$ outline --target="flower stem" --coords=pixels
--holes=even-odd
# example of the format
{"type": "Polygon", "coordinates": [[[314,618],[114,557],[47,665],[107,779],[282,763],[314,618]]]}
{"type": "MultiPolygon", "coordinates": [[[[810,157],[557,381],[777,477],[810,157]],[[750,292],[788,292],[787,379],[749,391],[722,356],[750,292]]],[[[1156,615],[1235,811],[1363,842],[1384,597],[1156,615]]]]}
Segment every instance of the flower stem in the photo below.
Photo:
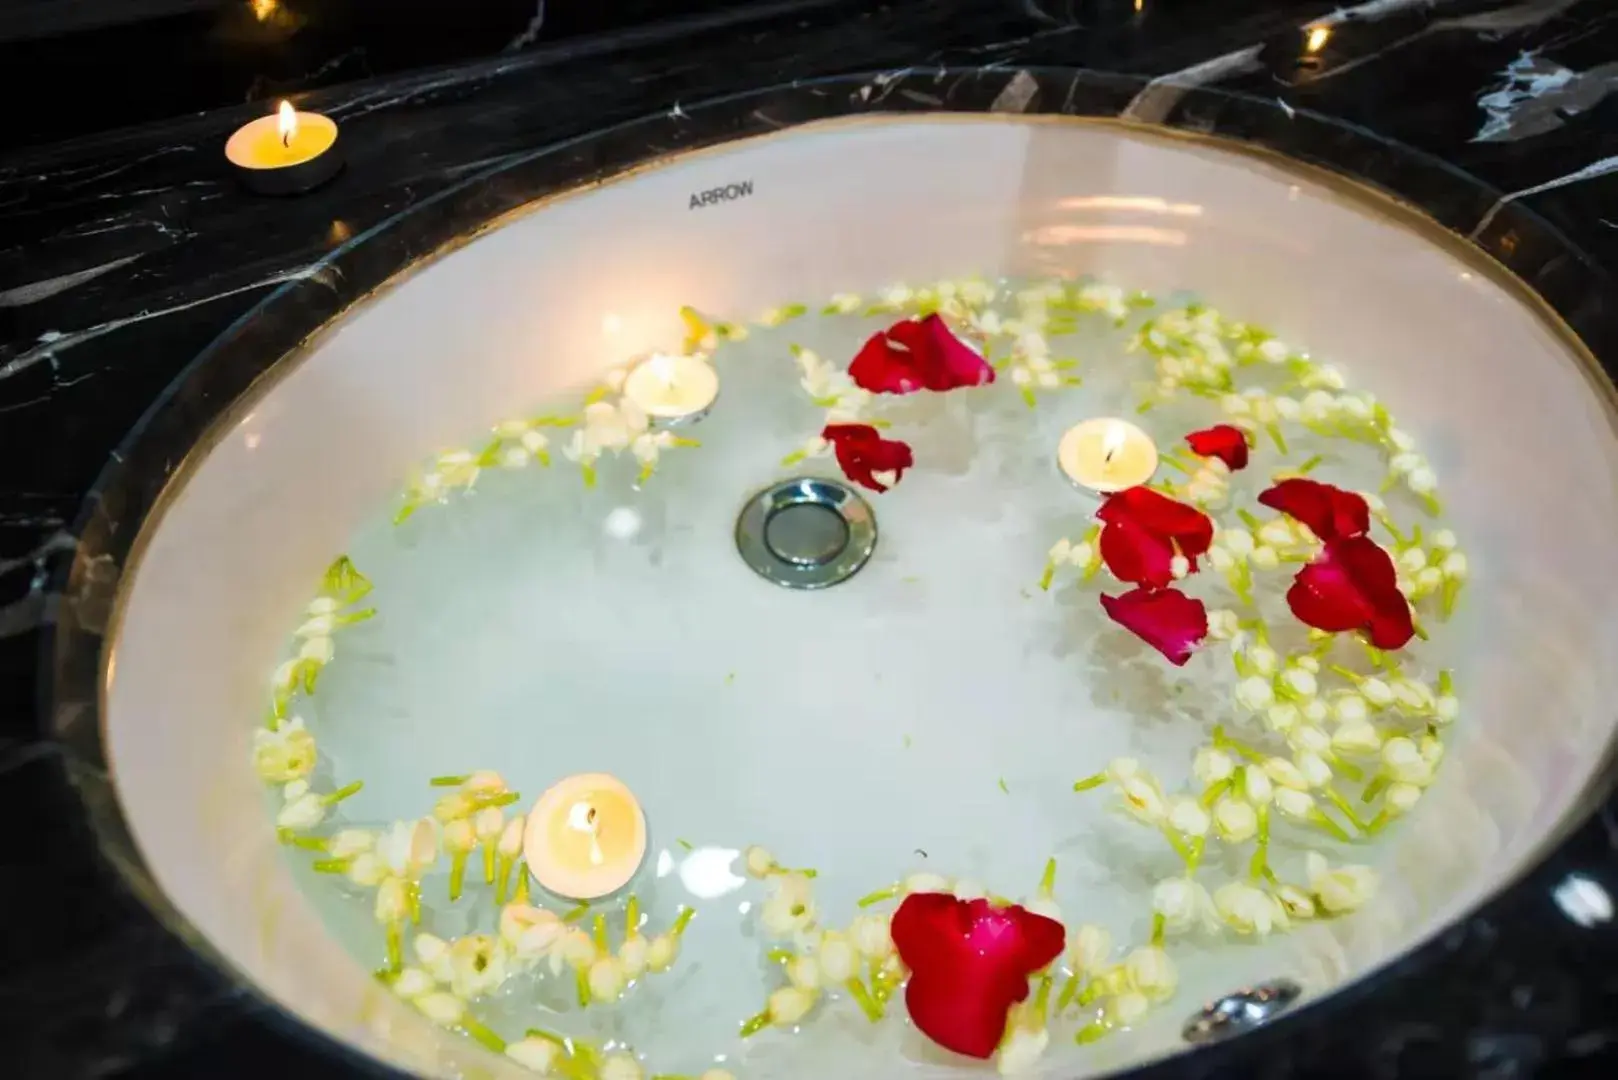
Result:
{"type": "Polygon", "coordinates": [[[1353,837],[1340,825],[1324,813],[1317,810],[1308,820],[1325,830],[1338,840],[1345,842],[1352,842],[1353,837]]]}
{"type": "Polygon", "coordinates": [[[521,904],[527,904],[529,900],[529,874],[525,860],[518,860],[516,872],[519,877],[513,897],[514,902],[521,904]]]}
{"type": "Polygon", "coordinates": [[[516,860],[501,854],[498,860],[499,864],[497,873],[496,892],[496,904],[504,905],[509,892],[512,873],[515,866],[516,860]]]}
{"type": "Polygon", "coordinates": [[[640,920],[638,897],[634,894],[630,894],[627,899],[625,913],[626,936],[633,937],[637,933],[640,920]]]}
{"type": "Polygon", "coordinates": [[[387,958],[387,971],[396,975],[403,968],[402,939],[402,927],[396,922],[391,922],[386,925],[385,931],[387,958]]]}
{"type": "Polygon", "coordinates": [[[769,962],[784,964],[789,962],[795,958],[795,954],[792,950],[778,947],[770,950],[766,953],[766,958],[769,962]]]}
{"type": "Polygon", "coordinates": [[[291,834],[283,840],[291,846],[305,850],[324,853],[328,850],[328,842],[325,838],[300,836],[291,834]]]}
{"type": "Polygon", "coordinates": [[[586,1007],[590,1004],[591,998],[587,973],[585,969],[581,968],[575,972],[576,991],[577,1001],[580,1007],[586,1007]]]}
{"type": "Polygon", "coordinates": [[[1056,1014],[1059,1016],[1070,1006],[1077,995],[1083,983],[1083,977],[1079,974],[1073,974],[1065,982],[1062,990],[1058,996],[1055,1008],[1056,1014]]]}
{"type": "Polygon", "coordinates": [[[1368,804],[1375,800],[1390,783],[1386,776],[1379,775],[1371,780],[1362,793],[1361,798],[1362,803],[1368,804]]]}
{"type": "Polygon", "coordinates": [[[590,905],[586,902],[580,902],[561,916],[561,920],[565,923],[572,923],[577,921],[590,910],[590,905]]]}
{"type": "Polygon", "coordinates": [[[340,874],[346,872],[350,861],[346,859],[324,859],[313,862],[311,867],[315,872],[331,874],[340,874]]]}
{"type": "Polygon", "coordinates": [[[1108,775],[1104,772],[1100,772],[1075,782],[1072,789],[1077,792],[1092,790],[1106,783],[1108,775]]]}
{"type": "Polygon", "coordinates": [[[452,903],[456,901],[461,897],[467,858],[466,853],[457,851],[452,853],[451,860],[451,869],[449,881],[449,898],[452,903]]]}
{"type": "Polygon", "coordinates": [[[1037,890],[1039,895],[1047,898],[1052,895],[1057,867],[1057,863],[1055,857],[1050,857],[1045,865],[1037,890]]]}
{"type": "Polygon", "coordinates": [[[474,1039],[496,1053],[504,1053],[507,1044],[499,1035],[468,1013],[463,1013],[460,1023],[461,1028],[474,1039]]]}
{"type": "Polygon", "coordinates": [[[357,793],[363,788],[364,784],[363,780],[356,780],[325,796],[323,800],[327,806],[333,806],[357,793]]]}
{"type": "Polygon", "coordinates": [[[1270,834],[1269,806],[1260,806],[1257,810],[1258,829],[1256,847],[1249,866],[1249,874],[1255,881],[1267,876],[1268,869],[1267,856],[1270,834]]]}
{"type": "Polygon", "coordinates": [[[1331,804],[1343,813],[1353,827],[1358,831],[1364,832],[1365,827],[1363,823],[1343,796],[1331,787],[1327,787],[1324,791],[1325,796],[1331,804]]]}
{"type": "Polygon", "coordinates": [[[1042,573],[1039,583],[1039,588],[1043,591],[1048,591],[1053,581],[1056,568],[1054,564],[1047,562],[1042,573]]]}
{"type": "Polygon", "coordinates": [[[1079,1030],[1075,1036],[1075,1042],[1081,1045],[1086,1045],[1097,1041],[1108,1033],[1109,1027],[1104,1021],[1096,1020],[1079,1030]]]}
{"type": "Polygon", "coordinates": [[[1163,945],[1166,933],[1166,917],[1160,913],[1154,913],[1151,931],[1151,945],[1159,947],[1163,945]]]}
{"type": "Polygon", "coordinates": [[[486,840],[483,845],[483,875],[485,884],[493,884],[496,879],[496,857],[495,842],[491,840],[486,840]]]}
{"type": "Polygon", "coordinates": [[[884,1011],[882,1007],[872,996],[862,980],[856,976],[848,980],[845,984],[851,995],[869,1020],[873,1023],[879,1022],[884,1016],[884,1011]]]}
{"type": "Polygon", "coordinates": [[[750,1018],[741,1025],[739,1032],[739,1037],[745,1039],[754,1035],[768,1026],[771,1021],[770,1013],[766,1010],[750,1018]]]}
{"type": "Polygon", "coordinates": [[[1212,807],[1233,785],[1229,779],[1219,781],[1209,786],[1202,795],[1201,802],[1206,807],[1212,807]]]}
{"type": "Polygon", "coordinates": [[[605,952],[610,951],[606,919],[604,914],[596,913],[593,923],[593,939],[598,950],[605,952]]]}
{"type": "Polygon", "coordinates": [[[864,908],[898,897],[900,886],[896,884],[883,889],[870,893],[857,900],[857,907],[864,908]]]}
{"type": "Polygon", "coordinates": [[[687,906],[682,906],[673,923],[669,932],[671,937],[677,941],[696,914],[695,908],[687,906]]]}
{"type": "Polygon", "coordinates": [[[471,777],[468,775],[463,775],[453,776],[448,775],[434,777],[429,780],[430,786],[439,787],[457,787],[466,782],[471,777]]]}

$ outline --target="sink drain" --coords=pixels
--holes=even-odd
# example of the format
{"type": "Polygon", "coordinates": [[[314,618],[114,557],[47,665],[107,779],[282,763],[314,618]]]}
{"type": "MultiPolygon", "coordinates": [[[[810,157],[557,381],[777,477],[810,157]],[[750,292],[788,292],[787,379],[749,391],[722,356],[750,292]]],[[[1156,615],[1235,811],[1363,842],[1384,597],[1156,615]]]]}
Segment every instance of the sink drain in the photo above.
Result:
{"type": "Polygon", "coordinates": [[[1187,1022],[1182,1031],[1183,1038],[1194,1044],[1212,1043],[1256,1028],[1285,1010],[1301,996],[1302,989],[1297,982],[1283,978],[1263,983],[1234,992],[1207,1005],[1187,1022]]]}
{"type": "Polygon", "coordinates": [[[736,522],[736,543],[743,560],[756,572],[770,581],[794,589],[822,589],[846,580],[863,567],[874,550],[878,534],[872,509],[856,491],[837,481],[819,478],[798,478],[774,485],[749,499],[736,522]]]}

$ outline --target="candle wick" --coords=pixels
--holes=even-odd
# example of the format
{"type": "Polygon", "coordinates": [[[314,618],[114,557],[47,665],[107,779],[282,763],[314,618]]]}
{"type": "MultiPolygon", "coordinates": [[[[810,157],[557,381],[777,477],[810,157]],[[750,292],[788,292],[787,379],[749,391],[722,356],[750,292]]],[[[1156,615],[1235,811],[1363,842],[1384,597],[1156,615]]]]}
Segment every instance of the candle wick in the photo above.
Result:
{"type": "Polygon", "coordinates": [[[1113,449],[1107,449],[1104,455],[1103,464],[1110,464],[1116,451],[1113,449]]]}
{"type": "Polygon", "coordinates": [[[292,132],[288,131],[282,134],[282,142],[284,147],[289,148],[292,132]]]}

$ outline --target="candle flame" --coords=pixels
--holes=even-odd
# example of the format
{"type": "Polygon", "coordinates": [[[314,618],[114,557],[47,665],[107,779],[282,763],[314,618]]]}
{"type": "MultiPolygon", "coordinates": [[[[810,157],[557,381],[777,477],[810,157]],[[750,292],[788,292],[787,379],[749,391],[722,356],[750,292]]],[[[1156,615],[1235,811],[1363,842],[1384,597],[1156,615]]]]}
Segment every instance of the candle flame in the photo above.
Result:
{"type": "Polygon", "coordinates": [[[1315,26],[1309,30],[1305,46],[1306,52],[1313,54],[1318,52],[1325,46],[1331,35],[1331,29],[1327,26],[1315,26]]]}
{"type": "Polygon", "coordinates": [[[597,820],[598,816],[596,808],[584,800],[572,805],[569,809],[567,821],[568,827],[581,832],[587,832],[590,836],[590,847],[589,858],[592,866],[600,866],[604,861],[604,855],[600,846],[597,820]]]}
{"type": "Polygon", "coordinates": [[[1124,445],[1127,438],[1127,430],[1122,424],[1114,422],[1108,425],[1102,441],[1103,463],[1109,465],[1114,456],[1124,445]]]}
{"type": "Polygon", "coordinates": [[[649,365],[652,372],[662,383],[666,387],[673,387],[675,380],[676,372],[674,359],[666,354],[655,354],[650,358],[649,365]]]}
{"type": "Polygon", "coordinates": [[[283,99],[279,104],[277,112],[277,127],[283,146],[289,146],[297,131],[297,117],[295,109],[289,101],[283,99]]]}

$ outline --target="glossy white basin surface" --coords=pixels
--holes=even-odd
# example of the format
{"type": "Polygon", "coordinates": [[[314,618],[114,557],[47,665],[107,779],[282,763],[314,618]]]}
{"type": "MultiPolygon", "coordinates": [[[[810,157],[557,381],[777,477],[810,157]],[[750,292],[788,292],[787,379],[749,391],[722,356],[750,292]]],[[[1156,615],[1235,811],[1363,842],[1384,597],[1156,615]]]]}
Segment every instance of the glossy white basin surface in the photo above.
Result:
{"type": "MultiPolygon", "coordinates": [[[[1380,871],[1385,885],[1363,910],[1262,940],[1228,937],[1174,945],[1183,989],[1137,1025],[1084,1047],[1064,1027],[1042,1063],[1052,1076],[1099,1073],[1184,1048],[1179,1028],[1200,1002],[1252,981],[1288,976],[1319,996],[1397,955],[1503,884],[1568,810],[1612,736],[1618,587],[1599,567],[1618,524],[1618,453],[1604,387],[1538,307],[1410,225],[1410,216],[1235,150],[1095,123],[894,118],[812,126],[673,161],[539,206],[403,278],[308,346],[195,464],[151,530],[126,589],[106,694],[107,740],[121,804],[142,852],[172,902],[248,980],[301,1020],[398,1067],[430,1075],[525,1075],[519,1067],[435,1026],[375,982],[365,958],[380,940],[366,901],[340,895],[277,842],[263,785],[248,765],[270,675],[327,564],[346,550],[375,578],[378,619],[345,638],[310,710],[329,778],[366,781],[345,819],[372,826],[427,811],[430,776],[497,767],[528,804],[561,775],[601,770],[621,776],[647,811],[652,859],[641,884],[654,920],[697,905],[680,972],[578,1030],[669,1052],[647,1071],[697,1073],[718,1053],[746,1077],[933,1075],[956,1069],[903,1023],[902,1006],[879,1031],[847,1009],[742,1047],[733,1030],[775,983],[736,908],[747,895],[699,882],[704,849],[765,844],[788,864],[815,866],[820,904],[846,916],[859,896],[920,868],[983,879],[994,892],[1023,897],[1054,854],[1064,917],[1143,943],[1153,882],[1177,865],[1171,851],[1072,786],[1119,755],[1136,756],[1178,783],[1211,724],[1230,722],[1229,682],[1183,669],[1196,704],[1160,713],[1156,666],[1113,646],[1093,599],[1035,588],[1047,549],[1093,510],[1050,465],[1061,430],[1078,420],[1132,409],[1121,350],[1081,357],[1087,386],[1027,413],[1023,441],[996,438],[953,401],[908,413],[918,466],[874,505],[883,536],[871,565],[846,584],[815,594],[778,589],[747,571],[731,538],[738,508],[816,428],[785,404],[799,390],[786,343],[801,341],[842,365],[872,328],[773,330],[715,354],[726,386],[713,413],[639,492],[618,473],[585,490],[569,463],[500,476],[394,530],[383,522],[412,468],[509,417],[542,410],[629,358],[681,342],[680,306],[743,321],[772,306],[943,278],[1100,278],[1165,296],[1184,291],[1338,365],[1421,441],[1472,567],[1461,611],[1431,636],[1434,663],[1454,668],[1463,706],[1439,777],[1417,810],[1350,854],[1380,871]],[[751,195],[692,206],[692,194],[745,183],[751,195]]],[[[1166,444],[1187,429],[1150,414],[1134,418],[1166,444]]],[[[1013,394],[995,423],[1023,415],[1013,394]]]]}

